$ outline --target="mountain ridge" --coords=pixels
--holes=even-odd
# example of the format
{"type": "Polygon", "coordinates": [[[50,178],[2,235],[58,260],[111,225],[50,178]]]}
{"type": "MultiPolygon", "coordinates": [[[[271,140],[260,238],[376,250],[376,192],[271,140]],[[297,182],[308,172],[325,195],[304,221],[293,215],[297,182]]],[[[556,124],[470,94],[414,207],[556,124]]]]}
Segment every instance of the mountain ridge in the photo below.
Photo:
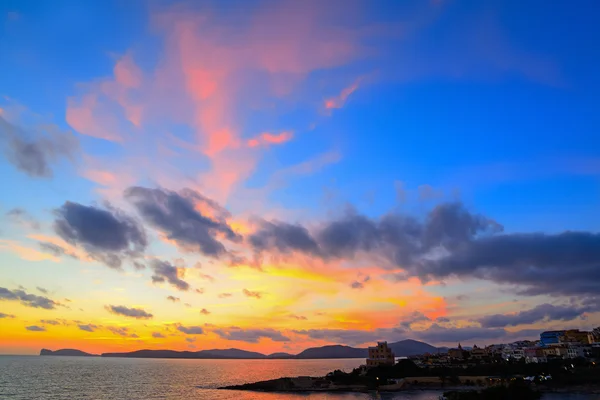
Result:
{"type": "MultiPolygon", "coordinates": [[[[321,359],[344,358],[366,358],[368,354],[368,349],[348,346],[339,344],[308,348],[295,355],[281,352],[266,354],[234,348],[224,349],[210,349],[195,351],[182,351],[162,349],[156,350],[144,349],[127,352],[109,352],[98,355],[88,353],[74,349],[64,349],[53,351],[45,349],[40,350],[40,356],[91,356],[137,358],[176,358],[199,359],[321,359]]],[[[388,343],[396,357],[405,357],[413,355],[443,351],[444,348],[437,348],[427,343],[409,339],[388,343]]]]}

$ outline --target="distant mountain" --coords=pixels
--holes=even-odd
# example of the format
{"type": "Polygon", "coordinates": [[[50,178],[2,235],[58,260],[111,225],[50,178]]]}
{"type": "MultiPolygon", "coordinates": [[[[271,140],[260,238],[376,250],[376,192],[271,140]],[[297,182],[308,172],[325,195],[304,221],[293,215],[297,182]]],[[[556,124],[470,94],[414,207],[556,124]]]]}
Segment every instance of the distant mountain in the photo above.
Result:
{"type": "Polygon", "coordinates": [[[404,340],[392,343],[388,343],[388,345],[392,350],[396,357],[406,357],[414,355],[429,353],[433,354],[438,353],[438,348],[435,347],[426,343],[410,339],[404,340]]]}
{"type": "Polygon", "coordinates": [[[237,349],[221,349],[203,350],[195,352],[185,351],[163,350],[141,350],[124,353],[103,353],[101,357],[118,357],[141,358],[179,358],[202,359],[262,359],[266,358],[265,354],[237,349]]]}
{"type": "Polygon", "coordinates": [[[205,350],[199,351],[196,353],[204,358],[225,358],[248,359],[257,359],[266,358],[267,356],[261,353],[248,351],[232,348],[228,349],[219,349],[205,350]]]}
{"type": "Polygon", "coordinates": [[[54,351],[46,349],[42,349],[40,352],[41,357],[42,356],[84,356],[93,357],[98,355],[88,353],[75,349],[62,349],[54,351]]]}
{"type": "Polygon", "coordinates": [[[316,359],[339,358],[366,358],[368,353],[367,349],[357,348],[341,345],[329,345],[326,346],[311,348],[305,350],[298,354],[295,358],[302,359],[316,359]]]}
{"type": "Polygon", "coordinates": [[[274,353],[267,355],[267,358],[272,359],[286,359],[295,358],[295,355],[283,352],[276,352],[278,353],[274,353]]]}
{"type": "Polygon", "coordinates": [[[203,358],[197,356],[197,352],[184,351],[164,350],[139,350],[131,352],[111,353],[102,353],[101,356],[104,357],[116,357],[139,358],[203,358]]]}
{"type": "MultiPolygon", "coordinates": [[[[267,355],[261,353],[232,348],[228,349],[217,349],[203,350],[194,352],[188,351],[160,350],[140,350],[131,352],[111,353],[102,353],[102,357],[149,358],[176,358],[199,359],[322,359],[345,358],[366,358],[368,354],[367,348],[357,348],[341,345],[329,345],[320,347],[309,348],[296,355],[280,352],[267,355]]],[[[443,348],[439,349],[426,343],[414,340],[409,339],[387,344],[397,357],[405,357],[420,354],[441,352],[443,348]]],[[[74,349],[65,349],[54,351],[42,349],[39,355],[86,356],[96,356],[74,349]]]]}

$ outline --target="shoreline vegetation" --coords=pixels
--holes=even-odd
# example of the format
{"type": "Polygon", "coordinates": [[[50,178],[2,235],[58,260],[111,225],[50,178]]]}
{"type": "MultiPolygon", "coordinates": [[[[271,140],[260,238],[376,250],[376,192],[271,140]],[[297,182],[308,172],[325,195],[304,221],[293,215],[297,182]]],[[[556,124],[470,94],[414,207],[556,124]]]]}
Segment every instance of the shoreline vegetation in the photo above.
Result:
{"type": "Polygon", "coordinates": [[[449,400],[506,399],[538,400],[543,392],[561,392],[595,394],[600,394],[600,368],[584,360],[538,364],[512,363],[483,365],[467,368],[454,369],[446,368],[421,368],[409,359],[402,359],[394,366],[380,366],[369,368],[362,366],[350,372],[336,370],[322,377],[287,377],[245,384],[220,387],[225,390],[244,390],[266,392],[392,392],[418,390],[444,390],[444,398],[449,400]]]}

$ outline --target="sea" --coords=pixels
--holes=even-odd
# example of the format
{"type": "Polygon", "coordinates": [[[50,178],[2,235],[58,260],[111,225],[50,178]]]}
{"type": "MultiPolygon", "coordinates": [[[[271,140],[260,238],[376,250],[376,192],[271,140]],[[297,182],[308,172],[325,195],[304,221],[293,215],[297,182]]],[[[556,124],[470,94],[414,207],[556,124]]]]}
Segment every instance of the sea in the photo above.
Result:
{"type": "MultiPolygon", "coordinates": [[[[0,356],[0,399],[44,400],[65,399],[116,399],[120,400],[177,399],[254,400],[326,400],[438,400],[441,391],[414,391],[398,393],[299,394],[265,393],[242,391],[218,390],[221,386],[246,383],[288,376],[322,376],[335,369],[349,371],[363,363],[364,359],[294,360],[220,360],[152,359],[42,356],[0,356]]],[[[562,394],[546,394],[543,400],[600,400],[600,395],[562,394]]]]}

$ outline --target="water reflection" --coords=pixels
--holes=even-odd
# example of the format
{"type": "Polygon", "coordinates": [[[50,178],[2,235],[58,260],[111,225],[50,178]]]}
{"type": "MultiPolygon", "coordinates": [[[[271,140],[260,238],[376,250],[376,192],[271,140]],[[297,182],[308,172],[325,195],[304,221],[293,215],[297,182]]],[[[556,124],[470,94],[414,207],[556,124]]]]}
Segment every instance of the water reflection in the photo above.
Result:
{"type": "MultiPolygon", "coordinates": [[[[355,400],[438,400],[439,392],[423,391],[405,392],[393,394],[381,394],[374,392],[367,394],[289,394],[215,390],[220,386],[238,384],[287,376],[298,376],[302,375],[321,376],[334,369],[350,370],[361,363],[363,359],[345,360],[170,360],[22,356],[0,356],[0,398],[7,398],[27,400],[80,399],[195,399],[240,400],[310,399],[355,400]]],[[[548,396],[543,400],[600,400],[600,396],[556,395],[548,396]]]]}

